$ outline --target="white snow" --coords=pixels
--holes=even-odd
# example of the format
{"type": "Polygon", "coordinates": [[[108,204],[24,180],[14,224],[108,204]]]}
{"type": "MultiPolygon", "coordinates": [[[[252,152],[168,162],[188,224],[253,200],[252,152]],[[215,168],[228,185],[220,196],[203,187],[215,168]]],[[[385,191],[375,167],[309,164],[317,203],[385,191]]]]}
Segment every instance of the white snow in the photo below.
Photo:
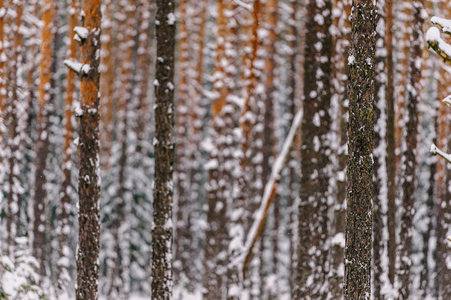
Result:
{"type": "Polygon", "coordinates": [[[450,34],[451,32],[451,20],[446,19],[435,16],[434,15],[431,19],[431,23],[437,26],[442,29],[443,32],[450,34]]]}
{"type": "Polygon", "coordinates": [[[89,64],[83,64],[75,60],[71,59],[65,59],[63,63],[69,68],[74,71],[78,74],[82,73],[87,74],[88,74],[91,68],[89,64]]]}
{"type": "Polygon", "coordinates": [[[176,18],[174,14],[175,13],[170,12],[172,13],[169,13],[167,17],[168,19],[167,23],[170,25],[171,25],[175,24],[176,18]]]}
{"type": "Polygon", "coordinates": [[[430,153],[435,155],[439,155],[440,156],[446,160],[450,163],[451,163],[451,154],[448,154],[439,149],[435,144],[432,144],[430,149],[430,153]]]}
{"type": "Polygon", "coordinates": [[[89,30],[87,28],[79,26],[76,26],[74,29],[74,31],[78,37],[82,39],[83,40],[87,38],[89,33],[89,30]]]}

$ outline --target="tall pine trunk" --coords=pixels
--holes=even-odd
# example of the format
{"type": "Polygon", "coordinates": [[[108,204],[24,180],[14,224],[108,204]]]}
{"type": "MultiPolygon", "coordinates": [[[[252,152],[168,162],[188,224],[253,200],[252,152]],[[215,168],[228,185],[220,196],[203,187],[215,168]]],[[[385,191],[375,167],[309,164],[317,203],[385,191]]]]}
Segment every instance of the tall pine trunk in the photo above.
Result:
{"type": "Polygon", "coordinates": [[[322,298],[326,292],[323,287],[327,283],[329,245],[328,240],[329,183],[331,174],[331,142],[330,138],[331,124],[330,108],[331,110],[332,39],[330,28],[332,21],[332,1],[326,1],[322,3],[316,1],[309,1],[307,7],[306,39],[304,69],[304,101],[303,105],[304,113],[302,122],[301,167],[299,218],[298,262],[297,267],[298,276],[296,291],[294,299],[322,298]],[[311,228],[316,228],[312,232],[311,228]]]}
{"type": "Polygon", "coordinates": [[[371,263],[372,241],[372,210],[373,176],[372,150],[373,140],[373,114],[375,62],[375,8],[372,0],[353,0],[353,6],[351,20],[352,27],[350,55],[348,61],[350,71],[349,80],[349,125],[348,163],[347,176],[348,180],[346,226],[345,270],[344,293],[345,299],[369,299],[371,292],[371,263]]]}
{"type": "Polygon", "coordinates": [[[88,32],[86,39],[81,39],[80,62],[90,67],[81,70],[80,77],[81,106],[82,112],[80,117],[79,138],[79,210],[78,214],[79,230],[79,237],[77,257],[77,279],[76,300],[98,300],[99,243],[100,216],[99,212],[100,178],[99,135],[100,108],[99,103],[99,82],[100,78],[99,67],[99,54],[101,43],[101,0],[82,0],[82,9],[85,13],[82,20],[82,25],[88,32]]]}
{"type": "Polygon", "coordinates": [[[400,226],[400,231],[399,254],[400,264],[398,272],[398,279],[400,284],[399,293],[400,299],[409,299],[411,292],[410,292],[412,257],[412,246],[413,224],[414,206],[416,183],[417,154],[418,134],[418,103],[420,102],[421,88],[421,76],[422,64],[420,63],[422,59],[423,41],[422,31],[423,19],[422,15],[423,9],[423,1],[412,1],[412,10],[413,22],[411,23],[412,31],[410,38],[409,73],[409,83],[406,96],[405,129],[404,135],[406,146],[403,155],[403,164],[401,185],[403,193],[400,226]]]}
{"type": "Polygon", "coordinates": [[[44,0],[42,10],[42,17],[43,25],[41,31],[41,46],[40,50],[41,58],[39,69],[39,88],[38,101],[37,124],[37,138],[35,146],[36,162],[35,178],[34,199],[33,207],[34,211],[33,238],[33,253],[40,263],[40,273],[44,274],[44,268],[43,264],[45,255],[45,250],[46,236],[45,231],[46,225],[46,173],[46,163],[48,152],[48,125],[49,103],[51,95],[51,74],[53,42],[54,0],[44,0]]]}
{"type": "Polygon", "coordinates": [[[152,299],[167,300],[172,299],[172,233],[173,229],[172,216],[173,183],[172,178],[174,158],[174,135],[173,131],[174,121],[174,65],[175,55],[174,51],[175,43],[175,17],[174,13],[175,5],[174,0],[157,0],[158,11],[156,15],[157,59],[156,63],[155,96],[155,138],[154,142],[155,164],[154,203],[152,238],[152,272],[151,295],[152,299]]]}

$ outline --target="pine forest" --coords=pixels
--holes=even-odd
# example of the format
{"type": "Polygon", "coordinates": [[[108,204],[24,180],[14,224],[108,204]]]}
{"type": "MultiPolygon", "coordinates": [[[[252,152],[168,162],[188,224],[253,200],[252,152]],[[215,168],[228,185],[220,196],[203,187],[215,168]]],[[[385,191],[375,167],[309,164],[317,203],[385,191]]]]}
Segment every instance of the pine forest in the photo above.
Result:
{"type": "Polygon", "coordinates": [[[334,300],[338,299],[451,300],[451,1],[439,0],[0,0],[0,300],[334,300]]]}

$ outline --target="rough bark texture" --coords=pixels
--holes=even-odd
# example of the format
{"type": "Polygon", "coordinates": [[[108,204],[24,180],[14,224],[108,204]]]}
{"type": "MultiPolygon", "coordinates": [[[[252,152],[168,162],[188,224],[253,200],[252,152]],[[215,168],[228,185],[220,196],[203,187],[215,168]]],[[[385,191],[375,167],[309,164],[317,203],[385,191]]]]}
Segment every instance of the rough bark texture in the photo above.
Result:
{"type": "Polygon", "coordinates": [[[174,120],[174,76],[175,18],[174,13],[175,5],[173,0],[157,0],[158,10],[156,16],[157,55],[155,89],[155,139],[154,143],[155,157],[154,210],[153,216],[154,220],[154,226],[152,232],[152,272],[151,295],[152,299],[167,300],[172,299],[172,205],[173,187],[172,178],[174,158],[174,136],[173,132],[174,120]]]}
{"type": "Polygon", "coordinates": [[[349,89],[349,127],[348,164],[347,175],[348,181],[346,229],[345,268],[344,299],[369,299],[371,291],[371,282],[372,221],[373,165],[372,161],[373,129],[374,72],[375,42],[375,8],[372,0],[353,0],[351,44],[350,57],[348,61],[350,66],[349,89]]]}
{"type": "Polygon", "coordinates": [[[417,154],[418,118],[418,103],[420,102],[421,86],[421,72],[422,64],[420,63],[422,58],[423,42],[422,30],[423,20],[422,15],[423,5],[422,1],[412,1],[412,8],[413,22],[411,23],[412,31],[410,39],[409,78],[409,84],[410,88],[407,89],[406,107],[405,136],[406,149],[403,153],[403,166],[402,187],[403,193],[401,218],[400,223],[400,231],[399,254],[400,264],[398,272],[398,280],[400,284],[399,293],[400,299],[408,299],[410,296],[410,277],[412,261],[411,255],[412,249],[413,220],[416,183],[417,154]]]}
{"type": "Polygon", "coordinates": [[[53,36],[54,0],[45,0],[42,5],[42,17],[43,25],[41,31],[41,46],[40,50],[41,58],[39,69],[39,86],[37,124],[37,138],[35,146],[36,160],[34,197],[33,209],[34,207],[33,242],[33,255],[37,258],[41,265],[40,274],[44,273],[43,263],[45,255],[45,239],[46,217],[46,177],[45,173],[48,150],[48,116],[49,112],[48,105],[51,95],[51,68],[53,44],[53,36]]]}
{"type": "MultiPolygon", "coordinates": [[[[60,194],[60,201],[58,213],[58,225],[57,229],[58,239],[58,253],[59,259],[57,263],[58,272],[57,276],[58,290],[64,291],[70,279],[68,271],[69,265],[70,254],[69,240],[70,224],[69,215],[71,211],[71,206],[72,198],[75,193],[72,188],[72,167],[74,147],[73,143],[74,129],[73,119],[74,115],[73,101],[76,94],[76,73],[68,69],[66,77],[66,83],[64,111],[64,133],[63,156],[62,173],[63,177],[60,194]]],[[[70,42],[68,48],[67,59],[77,60],[78,44],[74,38],[74,29],[78,22],[79,1],[72,0],[70,4],[70,9],[68,34],[70,42]]]]}
{"type": "Polygon", "coordinates": [[[321,299],[327,292],[324,286],[327,282],[329,245],[327,241],[329,235],[328,230],[328,211],[329,183],[331,172],[330,156],[331,152],[331,143],[330,138],[331,124],[330,107],[331,103],[332,45],[332,37],[329,30],[332,22],[332,1],[319,2],[315,1],[309,1],[307,7],[306,37],[304,71],[304,113],[301,127],[302,133],[301,156],[301,169],[299,219],[299,230],[297,276],[298,276],[296,290],[294,299],[321,299]]]}
{"type": "Polygon", "coordinates": [[[100,226],[99,207],[100,179],[99,142],[99,84],[100,74],[98,69],[99,65],[99,54],[101,43],[100,37],[101,33],[101,0],[82,0],[82,9],[85,13],[81,25],[86,28],[89,33],[86,39],[81,41],[80,62],[89,66],[88,72],[81,72],[80,76],[81,108],[83,113],[80,117],[79,138],[79,211],[78,219],[79,223],[79,237],[77,259],[77,279],[76,300],[98,300],[99,241],[99,230],[100,226]]]}

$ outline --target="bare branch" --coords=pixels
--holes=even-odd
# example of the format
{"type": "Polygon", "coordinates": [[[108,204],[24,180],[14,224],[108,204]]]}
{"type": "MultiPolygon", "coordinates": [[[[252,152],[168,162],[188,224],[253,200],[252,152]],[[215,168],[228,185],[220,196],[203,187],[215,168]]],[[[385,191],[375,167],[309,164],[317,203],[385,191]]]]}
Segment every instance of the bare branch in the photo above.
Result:
{"type": "Polygon", "coordinates": [[[260,207],[257,212],[256,217],[247,236],[246,243],[245,242],[243,253],[238,256],[236,260],[231,262],[233,264],[239,264],[242,271],[243,279],[246,269],[252,258],[252,252],[256,242],[261,232],[270,206],[274,198],[277,189],[277,185],[280,180],[281,173],[288,161],[290,151],[296,143],[295,137],[302,120],[303,112],[299,110],[294,118],[288,135],[283,145],[282,150],[275,161],[269,181],[266,184],[260,207]]]}

